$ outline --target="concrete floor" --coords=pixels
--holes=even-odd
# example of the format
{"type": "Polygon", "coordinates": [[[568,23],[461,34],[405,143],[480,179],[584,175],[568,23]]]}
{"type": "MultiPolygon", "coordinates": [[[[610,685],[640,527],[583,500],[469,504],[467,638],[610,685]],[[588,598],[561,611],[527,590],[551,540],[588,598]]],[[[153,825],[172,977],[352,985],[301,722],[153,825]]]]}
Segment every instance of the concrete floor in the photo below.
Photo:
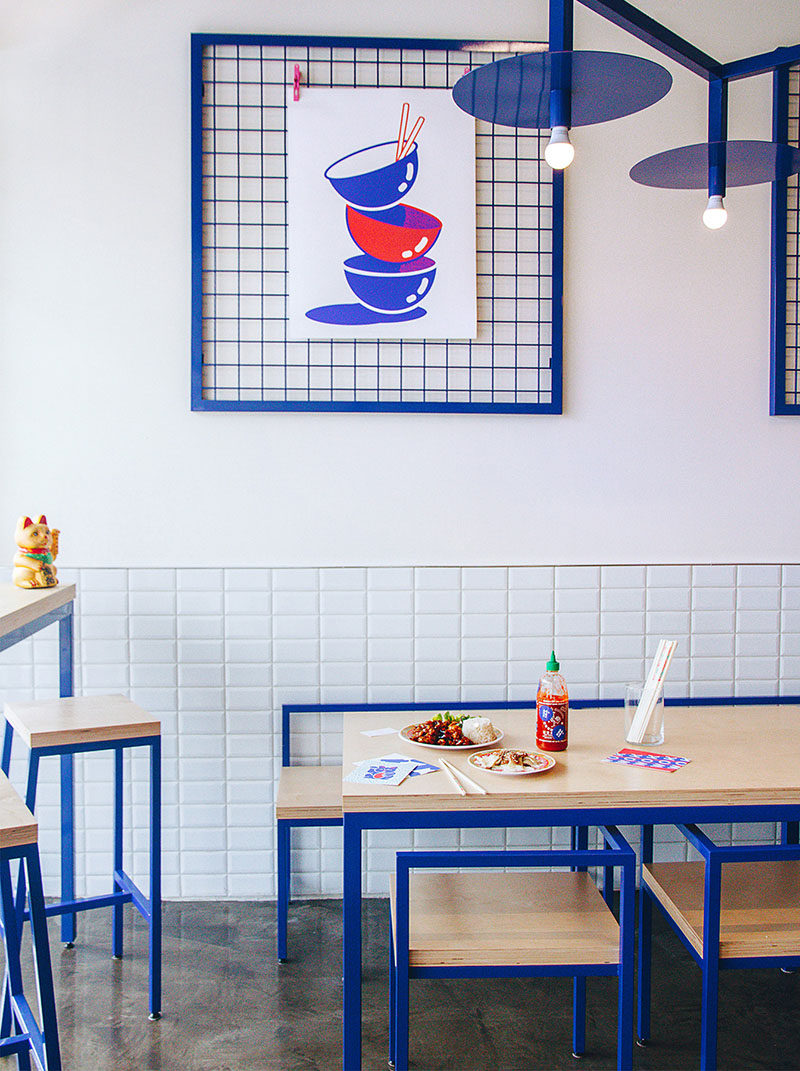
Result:
{"type": "MultiPolygon", "coordinates": [[[[110,959],[109,914],[103,911],[83,914],[77,948],[63,950],[54,920],[51,934],[63,1061],[67,1071],[334,1071],[341,1066],[341,905],[335,901],[312,901],[292,905],[290,928],[291,962],[278,966],[275,960],[275,903],[185,902],[164,905],[164,1018],[153,1024],[147,1018],[146,931],[137,914],[126,912],[126,959],[110,959]]],[[[590,979],[588,985],[587,1056],[578,1064],[570,1054],[571,988],[569,980],[412,981],[412,1061],[415,1069],[472,1071],[611,1068],[615,1067],[616,982],[610,979],[590,979]]],[[[763,970],[726,972],[721,979],[719,1068],[800,1068],[800,975],[763,970]]],[[[654,963],[654,1031],[651,1045],[634,1049],[635,1067],[645,1069],[696,1068],[699,1061],[699,972],[672,934],[657,920],[654,963]]],[[[387,987],[387,902],[370,900],[365,909],[364,1069],[386,1070],[388,1048],[387,987]]]]}

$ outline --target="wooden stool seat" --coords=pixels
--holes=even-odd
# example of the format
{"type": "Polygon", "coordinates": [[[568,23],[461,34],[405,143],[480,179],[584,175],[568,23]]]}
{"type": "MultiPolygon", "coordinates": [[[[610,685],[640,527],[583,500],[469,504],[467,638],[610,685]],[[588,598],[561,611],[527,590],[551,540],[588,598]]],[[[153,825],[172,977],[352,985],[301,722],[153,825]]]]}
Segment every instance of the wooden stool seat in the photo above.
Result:
{"type": "MultiPolygon", "coordinates": [[[[746,862],[734,861],[724,863],[722,870],[719,952],[720,959],[748,957],[800,955],[800,860],[746,862]]],[[[686,863],[654,863],[642,867],[642,879],[699,955],[703,956],[704,890],[704,861],[686,863]]]]}
{"type": "Polygon", "coordinates": [[[160,721],[121,694],[56,698],[40,701],[7,701],[4,710],[6,720],[29,748],[76,745],[160,735],[160,721]]]}
{"type": "Polygon", "coordinates": [[[11,784],[5,774],[0,773],[0,848],[7,848],[38,843],[38,824],[36,819],[25,805],[23,801],[11,784]]]}
{"type": "Polygon", "coordinates": [[[276,805],[276,818],[283,820],[306,819],[342,819],[342,779],[343,771],[341,766],[296,766],[281,768],[276,805]]]}
{"type": "MultiPolygon", "coordinates": [[[[619,963],[619,926],[587,872],[461,873],[420,873],[410,874],[409,963],[411,967],[506,966],[576,964],[619,963]]],[[[392,879],[390,897],[393,933],[397,933],[395,887],[392,879]]]]}

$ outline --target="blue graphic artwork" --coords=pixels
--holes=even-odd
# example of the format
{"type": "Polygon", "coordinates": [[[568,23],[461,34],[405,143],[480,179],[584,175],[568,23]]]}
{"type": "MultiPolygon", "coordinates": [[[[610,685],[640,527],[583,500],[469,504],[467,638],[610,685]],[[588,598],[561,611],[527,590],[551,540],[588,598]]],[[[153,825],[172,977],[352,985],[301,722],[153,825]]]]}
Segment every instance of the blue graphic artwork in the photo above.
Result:
{"type": "Polygon", "coordinates": [[[316,322],[356,326],[405,322],[424,316],[427,311],[418,304],[429,294],[436,275],[436,262],[426,255],[441,233],[442,221],[429,213],[401,202],[416,180],[419,168],[418,146],[415,139],[424,122],[424,116],[418,119],[411,132],[407,134],[409,104],[403,105],[398,139],[357,150],[332,163],[323,174],[346,203],[345,221],[350,235],[362,253],[344,261],[344,276],[358,303],[327,305],[308,310],[305,315],[316,322]]]}

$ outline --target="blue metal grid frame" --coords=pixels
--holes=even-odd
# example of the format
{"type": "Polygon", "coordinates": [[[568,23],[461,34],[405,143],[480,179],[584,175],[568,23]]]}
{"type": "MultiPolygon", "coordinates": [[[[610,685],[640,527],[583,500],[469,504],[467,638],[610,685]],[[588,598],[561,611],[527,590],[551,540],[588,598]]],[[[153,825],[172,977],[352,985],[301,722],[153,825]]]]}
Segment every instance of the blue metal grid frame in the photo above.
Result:
{"type": "Polygon", "coordinates": [[[447,978],[565,976],[573,978],[573,1056],[582,1056],[585,1050],[586,976],[616,975],[618,979],[618,1067],[631,1069],[633,1060],[632,1039],[633,1015],[635,853],[616,826],[602,826],[605,848],[591,849],[573,844],[571,849],[398,852],[396,858],[396,904],[390,978],[390,1059],[397,1071],[407,1071],[409,1040],[409,978],[447,978]],[[570,867],[574,870],[585,870],[591,866],[602,866],[606,873],[616,867],[621,869],[619,920],[619,961],[614,963],[508,966],[412,967],[409,963],[409,873],[411,869],[514,867],[570,867]]]}
{"type": "MultiPolygon", "coordinates": [[[[800,414],[800,212],[798,208],[799,177],[795,176],[773,184],[772,213],[771,301],[772,310],[770,386],[770,414],[775,415],[800,414]]],[[[778,67],[773,76],[773,138],[800,148],[800,65],[778,67]]]]}
{"type": "Polygon", "coordinates": [[[194,410],[390,411],[560,413],[562,409],[563,175],[554,176],[541,157],[547,132],[513,130],[479,122],[476,127],[478,340],[372,341],[289,341],[287,330],[286,98],[292,92],[294,63],[301,66],[303,86],[452,86],[467,67],[495,59],[483,43],[456,40],[197,34],[192,36],[192,406],[194,410]]]}
{"type": "MultiPolygon", "coordinates": [[[[696,821],[677,822],[677,827],[703,859],[705,867],[703,903],[703,952],[699,954],[673,919],[643,881],[639,922],[639,981],[637,1023],[637,1035],[643,1043],[650,1039],[651,1010],[650,1005],[650,970],[652,935],[652,908],[654,902],[658,905],[671,927],[702,971],[701,1047],[700,1066],[705,1071],[716,1068],[719,971],[723,970],[777,967],[794,970],[800,967],[800,956],[778,954],[758,956],[721,958],[719,954],[722,866],[730,862],[761,862],[785,860],[800,861],[800,846],[796,842],[773,845],[718,846],[701,830],[696,821]]],[[[653,852],[652,826],[642,829],[642,863],[652,862],[653,852]]]]}

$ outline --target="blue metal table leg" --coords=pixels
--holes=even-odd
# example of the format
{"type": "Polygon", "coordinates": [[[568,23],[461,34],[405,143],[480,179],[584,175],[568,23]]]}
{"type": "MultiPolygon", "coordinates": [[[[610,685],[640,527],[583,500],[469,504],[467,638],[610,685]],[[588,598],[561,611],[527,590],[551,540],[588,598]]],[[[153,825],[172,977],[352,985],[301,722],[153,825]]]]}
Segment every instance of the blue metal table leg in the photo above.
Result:
{"type": "MultiPolygon", "coordinates": [[[[116,876],[117,872],[122,870],[123,864],[123,748],[114,748],[114,830],[113,871],[112,892],[117,893],[122,888],[116,876]]],[[[123,954],[123,907],[122,903],[116,903],[112,910],[112,957],[121,958],[123,954]]]]}
{"type": "Polygon", "coordinates": [[[573,1021],[572,1052],[574,1056],[579,1057],[584,1055],[585,1051],[586,1018],[586,977],[577,975],[573,979],[573,1021]]]}
{"type": "Polygon", "coordinates": [[[154,1021],[161,1018],[162,927],[161,881],[161,740],[158,736],[150,745],[150,899],[149,964],[150,978],[149,993],[150,1019],[154,1021]]]}
{"type": "MultiPolygon", "coordinates": [[[[75,900],[74,821],[74,758],[71,754],[61,755],[61,900],[75,900]]],[[[74,695],[74,668],[73,613],[70,607],[70,612],[59,620],[59,696],[66,697],[74,695]]],[[[61,940],[68,947],[72,947],[76,937],[76,914],[62,915],[61,924],[61,940]]]]}
{"type": "Polygon", "coordinates": [[[278,819],[277,824],[277,889],[278,896],[277,905],[277,954],[279,962],[285,962],[288,957],[288,911],[290,899],[291,865],[291,823],[284,819],[278,819]]]}
{"type": "Polygon", "coordinates": [[[9,774],[13,740],[13,728],[7,720],[5,724],[2,757],[2,761],[0,767],[5,775],[9,774]]]}
{"type": "Polygon", "coordinates": [[[343,818],[343,1071],[359,1071],[361,1064],[361,966],[362,944],[361,919],[361,827],[354,818],[345,814],[343,818]]]}
{"type": "MultiPolygon", "coordinates": [[[[651,955],[652,933],[652,901],[640,879],[639,904],[638,999],[637,1036],[640,1042],[645,1043],[649,1040],[651,1028],[651,955]]],[[[640,857],[642,865],[653,862],[653,826],[641,827],[641,840],[640,857]]]]}
{"type": "MultiPolygon", "coordinates": [[[[68,753],[60,755],[61,792],[61,901],[71,901],[75,899],[75,852],[74,819],[74,756],[68,753]]],[[[61,939],[67,948],[73,947],[76,936],[76,914],[62,914],[61,925],[61,939]]]]}

